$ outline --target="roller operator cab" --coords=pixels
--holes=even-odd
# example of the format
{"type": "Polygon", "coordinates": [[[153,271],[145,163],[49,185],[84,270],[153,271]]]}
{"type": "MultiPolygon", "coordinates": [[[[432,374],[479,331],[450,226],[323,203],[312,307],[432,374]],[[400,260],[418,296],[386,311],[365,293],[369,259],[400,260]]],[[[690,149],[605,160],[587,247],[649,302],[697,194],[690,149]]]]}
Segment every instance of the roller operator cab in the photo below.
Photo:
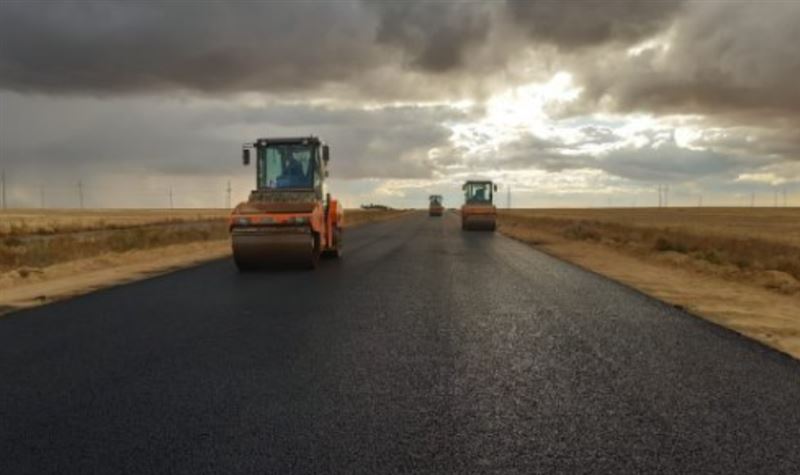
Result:
{"type": "Polygon", "coordinates": [[[483,230],[494,231],[496,228],[496,208],[493,204],[493,193],[497,191],[497,185],[490,181],[469,181],[464,184],[462,188],[465,194],[465,202],[461,209],[462,230],[483,230]]]}
{"type": "Polygon", "coordinates": [[[255,159],[256,187],[250,194],[249,199],[234,208],[230,219],[230,229],[234,260],[239,270],[248,270],[260,267],[281,266],[315,268],[321,256],[339,257],[341,253],[343,216],[342,206],[326,190],[330,148],[315,136],[295,138],[262,138],[244,145],[242,155],[244,165],[250,165],[252,151],[255,159]]]}
{"type": "Polygon", "coordinates": [[[443,202],[443,197],[440,195],[429,195],[429,216],[434,216],[438,217],[442,216],[444,211],[443,202]]]}

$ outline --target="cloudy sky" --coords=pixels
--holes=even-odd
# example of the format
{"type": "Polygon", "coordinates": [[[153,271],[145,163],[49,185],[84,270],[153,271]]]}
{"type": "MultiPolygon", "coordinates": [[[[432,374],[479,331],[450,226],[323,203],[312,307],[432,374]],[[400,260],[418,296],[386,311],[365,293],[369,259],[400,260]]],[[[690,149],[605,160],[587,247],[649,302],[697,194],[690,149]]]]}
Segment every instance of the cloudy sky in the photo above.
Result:
{"type": "Polygon", "coordinates": [[[260,136],[320,134],[332,146],[332,188],[350,207],[370,201],[398,206],[425,206],[428,193],[442,193],[452,206],[460,201],[460,182],[472,177],[497,179],[504,191],[510,187],[514,206],[646,206],[658,203],[657,186],[670,186],[670,205],[742,205],[772,205],[786,191],[790,204],[800,205],[800,1],[675,0],[376,1],[342,0],[253,2],[41,1],[4,0],[0,5],[0,165],[5,171],[10,206],[40,206],[78,206],[77,182],[83,183],[87,206],[168,206],[172,188],[175,207],[224,206],[229,180],[234,202],[244,198],[251,187],[253,171],[239,165],[240,144],[260,136]]]}

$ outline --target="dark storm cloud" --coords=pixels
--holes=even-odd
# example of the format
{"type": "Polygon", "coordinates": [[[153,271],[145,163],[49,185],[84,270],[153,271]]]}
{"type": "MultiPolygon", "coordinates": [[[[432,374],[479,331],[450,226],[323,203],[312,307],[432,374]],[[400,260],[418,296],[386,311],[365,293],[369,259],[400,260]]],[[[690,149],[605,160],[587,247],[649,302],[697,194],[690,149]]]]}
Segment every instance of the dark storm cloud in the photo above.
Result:
{"type": "Polygon", "coordinates": [[[673,143],[658,144],[639,148],[627,148],[614,151],[600,158],[596,163],[596,167],[612,175],[639,181],[660,182],[678,182],[691,181],[707,176],[718,175],[742,167],[746,161],[710,150],[694,150],[679,147],[673,143]]]}
{"type": "Polygon", "coordinates": [[[567,144],[557,140],[544,139],[533,135],[525,135],[519,139],[501,148],[498,155],[498,162],[502,164],[504,169],[538,169],[550,172],[558,172],[571,169],[591,168],[595,166],[594,159],[590,156],[582,154],[576,154],[567,144]]]}
{"type": "MultiPolygon", "coordinates": [[[[457,72],[466,65],[470,49],[485,43],[492,27],[490,13],[496,7],[469,2],[362,2],[358,0],[277,2],[134,2],[77,0],[64,2],[0,2],[0,88],[23,92],[102,94],[167,92],[178,90],[198,91],[203,93],[313,91],[332,84],[354,87],[374,73],[385,90],[392,90],[392,81],[383,81],[388,67],[397,75],[404,71],[427,73],[457,72]]],[[[368,85],[372,96],[382,96],[386,92],[372,84],[368,85]]]]}
{"type": "MultiPolygon", "coordinates": [[[[0,0],[0,89],[13,92],[0,98],[0,145],[5,163],[40,163],[49,170],[77,167],[141,168],[146,173],[224,173],[236,159],[239,144],[258,135],[321,134],[334,145],[335,175],[344,178],[424,178],[471,166],[544,169],[548,171],[593,168],[633,180],[675,180],[727,174],[775,160],[800,158],[800,53],[800,2],[650,1],[618,0],[509,0],[505,2],[302,1],[258,2],[132,2],[114,1],[28,2],[0,0]],[[559,70],[570,71],[583,92],[574,105],[583,115],[605,110],[654,114],[693,114],[705,118],[702,127],[725,129],[721,135],[708,134],[696,143],[709,151],[690,150],[661,142],[591,158],[583,152],[622,140],[609,129],[585,127],[580,141],[565,143],[524,136],[495,154],[473,159],[458,143],[450,143],[448,123],[477,119],[448,107],[385,106],[396,101],[471,99],[479,111],[487,95],[524,83],[546,80],[559,70]],[[271,105],[259,108],[209,99],[244,92],[267,93],[271,105]],[[670,46],[657,46],[629,55],[629,49],[654,38],[670,46]],[[318,106],[306,101],[332,97],[341,101],[337,107],[318,106]],[[185,102],[164,100],[175,94],[185,102]]],[[[487,131],[475,130],[473,143],[492,143],[487,131]]]]}
{"type": "Polygon", "coordinates": [[[593,100],[608,98],[619,111],[635,110],[725,115],[729,119],[748,121],[761,120],[765,117],[790,116],[797,118],[800,111],[800,55],[797,50],[800,43],[800,2],[788,1],[742,2],[718,2],[694,1],[685,6],[684,13],[674,25],[668,49],[656,48],[636,56],[609,53],[595,61],[586,61],[576,67],[581,81],[586,87],[586,99],[593,100]]]}
{"type": "Polygon", "coordinates": [[[168,92],[182,90],[218,93],[251,91],[313,93],[333,84],[378,99],[392,94],[413,96],[416,89],[429,89],[445,98],[465,82],[489,82],[506,77],[506,66],[528,48],[551,44],[557,48],[551,64],[575,71],[588,108],[594,108],[600,99],[607,98],[619,109],[736,114],[743,111],[766,114],[800,112],[800,55],[796,54],[800,38],[800,2],[782,1],[765,2],[594,0],[510,0],[506,2],[362,1],[352,0],[308,2],[138,2],[77,0],[64,2],[32,2],[8,1],[0,3],[0,89],[28,92],[103,94],[168,92]],[[670,49],[648,51],[633,57],[625,53],[628,46],[669,31],[670,49]],[[408,73],[424,75],[410,80],[408,73]]]}
{"type": "Polygon", "coordinates": [[[557,138],[544,138],[526,134],[499,147],[493,163],[478,163],[488,171],[499,165],[503,170],[526,170],[535,169],[555,173],[571,170],[601,170],[611,177],[641,182],[680,183],[694,182],[710,177],[726,177],[733,180],[739,173],[787,163],[776,156],[764,155],[764,151],[774,144],[751,140],[746,136],[739,140],[724,133],[722,137],[702,139],[697,141],[708,148],[694,149],[678,146],[672,132],[667,130],[640,132],[637,137],[645,141],[644,145],[624,144],[624,139],[605,127],[589,126],[579,129],[580,137],[569,141],[557,138]],[[587,145],[611,145],[614,149],[601,152],[588,153],[580,148],[587,145]]]}
{"type": "Polygon", "coordinates": [[[0,7],[0,87],[17,91],[84,93],[149,92],[182,89],[216,92],[255,90],[275,91],[314,88],[327,81],[345,81],[376,64],[376,51],[371,46],[370,18],[358,2],[350,1],[324,2],[137,2],[80,0],[69,2],[1,2],[0,7]]]}
{"type": "Polygon", "coordinates": [[[650,1],[632,0],[572,0],[568,1],[546,0],[508,0],[509,12],[513,21],[524,29],[528,36],[535,41],[552,44],[565,50],[595,46],[613,42],[626,43],[634,42],[648,37],[668,26],[672,18],[681,7],[683,0],[654,0],[650,1]]]}
{"type": "Polygon", "coordinates": [[[0,154],[11,168],[38,168],[44,177],[79,168],[86,173],[111,170],[163,174],[212,175],[232,173],[237,170],[240,145],[262,136],[320,135],[331,145],[334,164],[331,171],[336,178],[429,178],[437,167],[427,156],[429,149],[447,146],[450,132],[442,123],[462,119],[464,114],[448,108],[404,106],[367,109],[280,104],[257,107],[206,100],[188,105],[180,101],[149,97],[106,99],[28,97],[17,94],[0,94],[0,154]]]}
{"type": "Polygon", "coordinates": [[[636,2],[625,0],[570,2],[535,0],[521,2],[421,1],[216,2],[139,2],[77,0],[61,2],[0,2],[0,88],[24,92],[101,94],[169,92],[176,90],[200,91],[204,93],[314,91],[333,84],[355,88],[378,98],[391,91],[410,74],[431,74],[433,81],[417,81],[405,89],[429,88],[441,94],[463,83],[488,81],[498,75],[505,77],[505,66],[526,47],[525,42],[554,44],[566,50],[611,42],[631,42],[663,28],[677,7],[676,1],[636,2]]]}
{"type": "Polygon", "coordinates": [[[444,72],[464,66],[470,48],[483,43],[487,40],[491,26],[491,7],[470,2],[408,2],[375,0],[365,3],[378,12],[379,22],[376,39],[381,43],[398,47],[410,56],[412,65],[426,71],[435,72],[444,72]]]}

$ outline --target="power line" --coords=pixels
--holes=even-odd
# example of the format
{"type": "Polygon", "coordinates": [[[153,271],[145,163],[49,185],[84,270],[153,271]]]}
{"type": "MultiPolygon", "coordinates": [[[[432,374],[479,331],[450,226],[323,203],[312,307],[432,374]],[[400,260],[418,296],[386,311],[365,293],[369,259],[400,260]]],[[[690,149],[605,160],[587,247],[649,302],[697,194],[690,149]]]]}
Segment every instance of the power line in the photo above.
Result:
{"type": "Polygon", "coordinates": [[[657,185],[658,195],[658,207],[669,207],[669,187],[668,183],[663,185],[657,185]]]}

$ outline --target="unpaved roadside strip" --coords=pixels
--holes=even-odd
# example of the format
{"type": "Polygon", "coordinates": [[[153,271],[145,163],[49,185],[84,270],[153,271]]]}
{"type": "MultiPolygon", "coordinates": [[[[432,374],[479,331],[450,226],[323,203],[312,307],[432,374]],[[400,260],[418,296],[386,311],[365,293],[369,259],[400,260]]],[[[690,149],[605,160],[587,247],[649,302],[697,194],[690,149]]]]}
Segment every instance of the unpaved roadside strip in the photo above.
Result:
{"type": "Polygon", "coordinates": [[[800,296],[779,294],[758,286],[727,280],[656,262],[646,261],[599,244],[563,240],[555,236],[532,240],[523,233],[501,226],[500,231],[512,238],[519,240],[549,254],[632,287],[646,294],[681,308],[693,314],[763,343],[800,360],[800,296]]]}
{"type": "Polygon", "coordinates": [[[230,254],[230,243],[226,240],[180,244],[151,249],[112,253],[91,258],[76,260],[50,266],[42,270],[43,276],[32,275],[29,283],[0,287],[0,315],[18,310],[78,296],[97,290],[136,281],[204,263],[230,254]]]}
{"type": "MultiPolygon", "coordinates": [[[[32,273],[25,283],[12,283],[0,281],[0,316],[18,310],[78,296],[109,287],[125,284],[194,266],[231,255],[229,239],[186,243],[148,249],[106,254],[90,258],[70,261],[50,266],[32,273]]],[[[345,228],[407,216],[408,211],[392,212],[351,212],[349,221],[346,214],[345,228]]]]}

